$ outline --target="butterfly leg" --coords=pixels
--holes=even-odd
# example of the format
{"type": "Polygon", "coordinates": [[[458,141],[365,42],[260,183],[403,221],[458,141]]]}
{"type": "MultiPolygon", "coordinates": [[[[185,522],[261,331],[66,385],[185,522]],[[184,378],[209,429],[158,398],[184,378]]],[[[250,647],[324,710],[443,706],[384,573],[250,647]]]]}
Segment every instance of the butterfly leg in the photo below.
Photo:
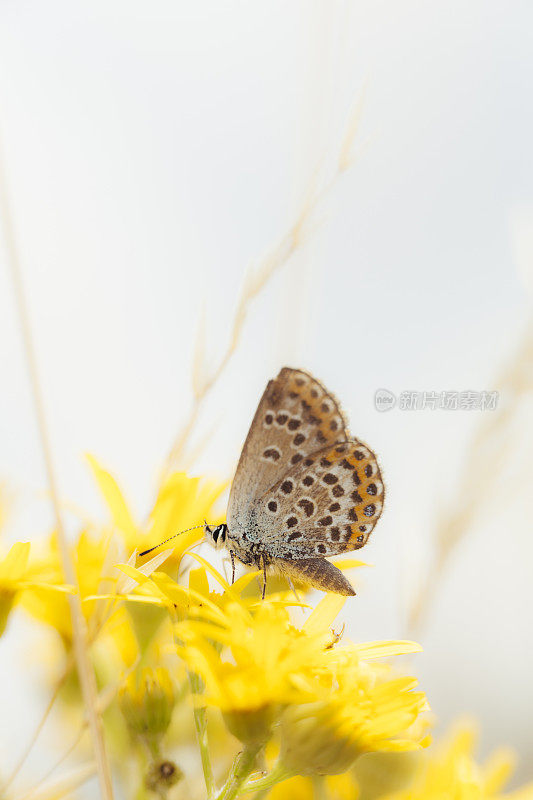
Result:
{"type": "Polygon", "coordinates": [[[232,577],[231,584],[233,585],[235,581],[235,556],[233,551],[229,550],[231,560],[232,570],[232,577]]]}
{"type": "Polygon", "coordinates": [[[266,599],[265,598],[266,592],[267,577],[266,570],[266,560],[264,554],[262,558],[263,572],[263,579],[262,596],[262,600],[266,599]]]}
{"type": "Polygon", "coordinates": [[[301,602],[300,596],[299,595],[295,588],[293,583],[290,577],[288,575],[287,578],[289,586],[297,601],[297,602],[301,602]]]}
{"type": "Polygon", "coordinates": [[[229,572],[228,568],[230,561],[229,556],[225,557],[224,556],[222,560],[223,572],[224,577],[228,582],[229,580],[229,572]]]}

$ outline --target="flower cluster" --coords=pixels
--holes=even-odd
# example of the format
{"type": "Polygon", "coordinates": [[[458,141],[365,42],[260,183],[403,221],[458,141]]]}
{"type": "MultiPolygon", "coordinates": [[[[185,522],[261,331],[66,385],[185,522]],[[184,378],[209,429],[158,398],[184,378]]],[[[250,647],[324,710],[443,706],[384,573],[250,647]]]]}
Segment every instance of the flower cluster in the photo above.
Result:
{"type": "MultiPolygon", "coordinates": [[[[314,607],[277,583],[262,601],[259,574],[247,571],[232,584],[203,557],[190,549],[202,539],[201,528],[175,538],[167,548],[140,559],[136,554],[194,524],[217,520],[216,503],[226,486],[176,473],[165,478],[145,524],[137,523],[115,479],[92,457],[90,466],[108,510],[109,521],[101,524],[85,517],[71,549],[77,585],[64,583],[55,533],[30,553],[30,545],[17,542],[0,561],[0,635],[18,604],[51,634],[48,667],[52,672],[58,719],[67,732],[66,758],[79,746],[86,723],[75,668],[73,626],[68,597],[77,591],[81,600],[85,643],[95,677],[97,714],[104,732],[105,755],[124,796],[147,800],[154,798],[233,800],[238,797],[307,798],[418,800],[447,797],[451,800],[496,800],[505,770],[503,760],[484,769],[474,764],[469,736],[462,732],[443,753],[431,756],[427,697],[394,658],[418,653],[420,646],[410,641],[351,642],[339,630],[337,619],[347,598],[326,594],[314,607]],[[71,730],[75,711],[80,730],[71,730]]],[[[47,796],[64,797],[92,774],[84,765],[47,796]]],[[[533,798],[533,790],[526,786],[517,799],[533,798]]],[[[11,797],[12,781],[7,781],[2,796],[11,797]]]]}

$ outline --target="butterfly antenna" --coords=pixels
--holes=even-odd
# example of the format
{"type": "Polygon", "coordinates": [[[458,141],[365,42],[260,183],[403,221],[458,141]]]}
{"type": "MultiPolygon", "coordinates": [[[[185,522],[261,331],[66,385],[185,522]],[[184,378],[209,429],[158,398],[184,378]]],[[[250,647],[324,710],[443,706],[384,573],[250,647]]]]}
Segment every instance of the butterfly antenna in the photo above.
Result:
{"type": "Polygon", "coordinates": [[[202,524],[193,526],[178,533],[170,537],[156,545],[140,553],[138,557],[142,557],[146,555],[165,544],[174,538],[189,531],[204,527],[206,527],[202,524]]]}

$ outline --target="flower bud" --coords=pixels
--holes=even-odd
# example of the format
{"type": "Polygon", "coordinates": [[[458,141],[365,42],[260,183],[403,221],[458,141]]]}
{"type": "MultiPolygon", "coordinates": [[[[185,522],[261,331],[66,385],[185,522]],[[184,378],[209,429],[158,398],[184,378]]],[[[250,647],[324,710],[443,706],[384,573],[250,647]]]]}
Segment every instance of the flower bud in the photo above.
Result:
{"type": "Polygon", "coordinates": [[[159,739],[163,736],[169,726],[176,699],[170,676],[167,669],[159,667],[155,669],[143,669],[141,673],[132,673],[127,679],[119,693],[119,701],[121,709],[130,730],[133,734],[145,739],[149,745],[157,744],[159,739]]]}
{"type": "Polygon", "coordinates": [[[180,781],[183,777],[183,772],[174,762],[167,760],[160,760],[151,764],[145,779],[146,788],[153,792],[166,796],[166,791],[180,781]]]}
{"type": "Polygon", "coordinates": [[[334,775],[346,772],[361,753],[354,738],[344,733],[341,728],[332,723],[328,705],[322,701],[290,707],[284,712],[281,723],[282,740],[281,745],[280,762],[287,771],[299,775],[334,775]]]}
{"type": "Polygon", "coordinates": [[[354,774],[365,800],[378,800],[382,797],[404,789],[411,784],[420,762],[420,752],[413,751],[409,752],[373,752],[365,754],[362,758],[358,759],[354,767],[354,774]]]}
{"type": "Polygon", "coordinates": [[[280,708],[277,704],[269,704],[257,709],[242,709],[224,712],[223,716],[226,726],[231,733],[244,744],[265,743],[271,738],[273,726],[279,716],[280,708]]]}

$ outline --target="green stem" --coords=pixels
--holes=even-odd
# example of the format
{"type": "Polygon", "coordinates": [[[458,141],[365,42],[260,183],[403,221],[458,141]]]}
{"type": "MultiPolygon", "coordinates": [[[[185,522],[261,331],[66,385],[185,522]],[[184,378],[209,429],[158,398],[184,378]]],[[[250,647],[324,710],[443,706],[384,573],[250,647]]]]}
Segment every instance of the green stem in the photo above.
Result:
{"type": "Polygon", "coordinates": [[[323,776],[314,776],[312,777],[314,796],[315,800],[327,800],[325,783],[323,776]]]}
{"type": "Polygon", "coordinates": [[[260,798],[261,797],[277,784],[294,776],[295,773],[290,772],[278,762],[273,768],[269,774],[262,778],[252,781],[248,781],[243,788],[243,793],[257,792],[260,798]]]}
{"type": "Polygon", "coordinates": [[[264,800],[264,799],[268,794],[270,790],[267,786],[266,788],[260,789],[254,796],[253,800],[264,800]]]}
{"type": "MultiPolygon", "coordinates": [[[[207,716],[205,707],[195,707],[193,712],[196,731],[207,795],[207,800],[212,800],[215,793],[215,785],[210,758],[207,735],[207,716]]],[[[202,679],[196,673],[188,672],[190,686],[193,697],[202,693],[204,687],[202,679]]]]}
{"type": "Polygon", "coordinates": [[[235,758],[229,775],[224,786],[215,800],[234,800],[241,792],[244,785],[255,766],[257,757],[264,747],[264,742],[246,744],[243,749],[235,758]]]}
{"type": "MultiPolygon", "coordinates": [[[[273,768],[269,774],[262,778],[255,780],[246,782],[241,788],[241,794],[247,793],[256,792],[256,798],[259,800],[267,794],[276,784],[290,778],[295,774],[287,770],[278,762],[273,768]]],[[[221,800],[220,797],[216,799],[221,800]]]]}

